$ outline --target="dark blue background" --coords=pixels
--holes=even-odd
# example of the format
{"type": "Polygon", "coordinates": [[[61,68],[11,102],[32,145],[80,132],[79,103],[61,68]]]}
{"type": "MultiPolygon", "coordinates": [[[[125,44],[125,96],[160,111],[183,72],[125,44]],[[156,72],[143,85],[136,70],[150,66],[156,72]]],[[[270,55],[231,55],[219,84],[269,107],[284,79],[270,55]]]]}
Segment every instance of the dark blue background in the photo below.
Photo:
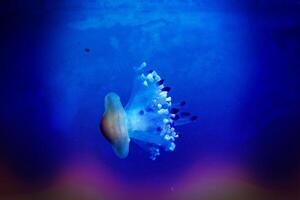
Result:
{"type": "Polygon", "coordinates": [[[204,1],[187,1],[181,4],[172,3],[161,10],[161,1],[150,4],[138,2],[143,9],[139,10],[136,19],[126,22],[119,13],[123,11],[127,14],[137,12],[131,3],[118,5],[85,3],[62,1],[54,3],[44,1],[1,1],[1,69],[0,162],[11,168],[16,175],[32,184],[50,181],[70,156],[79,152],[86,152],[95,156],[114,171],[121,177],[130,181],[148,178],[153,181],[166,180],[182,171],[187,171],[192,164],[212,154],[217,155],[225,160],[233,160],[248,169],[255,178],[269,184],[289,184],[299,171],[300,153],[300,89],[300,6],[298,1],[290,0],[204,1]],[[184,135],[177,143],[177,147],[174,153],[164,152],[155,163],[147,159],[148,155],[133,144],[128,160],[120,160],[114,156],[111,148],[98,131],[98,121],[103,111],[103,97],[109,90],[119,93],[124,105],[130,96],[134,72],[132,67],[139,65],[144,60],[162,75],[172,88],[172,95],[177,102],[183,99],[188,102],[187,110],[197,114],[200,119],[196,122],[178,129],[184,135]],[[77,24],[90,16],[101,21],[96,27],[81,29],[77,24]],[[153,18],[147,18],[147,13],[159,13],[153,18]],[[89,48],[91,52],[86,52],[84,48],[89,48]]]}

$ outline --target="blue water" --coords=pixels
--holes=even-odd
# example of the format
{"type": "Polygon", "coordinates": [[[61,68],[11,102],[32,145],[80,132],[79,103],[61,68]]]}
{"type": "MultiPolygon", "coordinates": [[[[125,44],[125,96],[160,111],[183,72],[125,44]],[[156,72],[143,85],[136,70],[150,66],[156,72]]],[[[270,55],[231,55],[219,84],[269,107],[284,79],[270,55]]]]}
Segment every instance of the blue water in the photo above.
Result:
{"type": "Polygon", "coordinates": [[[163,181],[168,182],[178,175],[188,171],[191,165],[212,155],[230,162],[236,162],[250,171],[258,179],[269,183],[290,181],[298,170],[300,162],[299,113],[300,27],[299,5],[294,0],[289,3],[265,1],[257,5],[252,2],[226,4],[222,2],[191,1],[190,3],[172,3],[162,6],[162,3],[118,3],[99,6],[98,4],[57,4],[45,3],[42,11],[35,3],[27,5],[27,10],[17,7],[10,6],[7,12],[3,12],[3,42],[1,60],[1,116],[1,138],[0,143],[1,161],[6,164],[20,177],[30,183],[46,182],[54,177],[57,171],[65,165],[65,161],[77,153],[84,153],[94,156],[121,178],[130,182],[146,180],[150,182],[163,181]],[[138,66],[144,61],[161,75],[172,89],[170,94],[175,101],[187,100],[187,110],[199,116],[198,121],[179,128],[182,137],[177,140],[175,152],[163,152],[155,162],[148,159],[148,154],[134,144],[131,144],[129,157],[125,160],[118,159],[114,154],[109,143],[103,138],[98,129],[98,124],[104,110],[104,96],[111,91],[118,92],[124,105],[130,97],[135,73],[133,67],[138,66]]]}

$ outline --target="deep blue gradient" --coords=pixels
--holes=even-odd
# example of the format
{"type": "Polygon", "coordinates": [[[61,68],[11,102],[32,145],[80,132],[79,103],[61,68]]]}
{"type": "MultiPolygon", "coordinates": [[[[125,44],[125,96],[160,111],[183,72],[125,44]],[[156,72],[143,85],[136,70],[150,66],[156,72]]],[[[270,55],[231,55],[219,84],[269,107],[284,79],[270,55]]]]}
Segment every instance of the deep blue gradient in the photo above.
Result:
{"type": "Polygon", "coordinates": [[[171,180],[179,174],[186,172],[192,164],[211,155],[216,155],[222,159],[236,162],[248,169],[254,177],[268,184],[288,184],[299,171],[300,157],[300,78],[300,5],[295,1],[242,1],[238,3],[233,1],[200,1],[178,4],[172,4],[162,7],[160,2],[150,4],[144,3],[112,4],[86,4],[61,2],[57,4],[45,1],[28,3],[4,3],[1,9],[1,92],[0,161],[13,170],[15,174],[30,183],[48,182],[73,154],[84,152],[96,157],[119,176],[129,182],[146,180],[150,182],[171,180]],[[99,120],[104,110],[104,95],[112,90],[121,96],[122,103],[126,104],[131,93],[134,75],[133,67],[139,65],[144,61],[161,74],[168,86],[172,87],[171,95],[175,101],[187,100],[187,110],[199,116],[197,122],[178,128],[182,136],[177,142],[177,146],[174,152],[165,152],[154,162],[148,159],[148,154],[132,143],[129,157],[125,160],[120,160],[114,155],[110,145],[104,139],[98,129],[99,120]]]}

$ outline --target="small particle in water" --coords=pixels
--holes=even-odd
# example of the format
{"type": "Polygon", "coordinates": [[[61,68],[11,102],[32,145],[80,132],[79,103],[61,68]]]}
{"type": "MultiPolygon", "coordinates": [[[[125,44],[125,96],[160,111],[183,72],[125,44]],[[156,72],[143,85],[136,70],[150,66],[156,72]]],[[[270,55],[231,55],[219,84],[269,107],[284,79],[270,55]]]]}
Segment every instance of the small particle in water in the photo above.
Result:
{"type": "Polygon", "coordinates": [[[163,87],[161,91],[165,91],[168,92],[172,89],[169,87],[164,87],[164,89],[163,87]]]}
{"type": "Polygon", "coordinates": [[[142,110],[140,110],[139,113],[140,115],[144,115],[144,111],[142,110]]]}
{"type": "Polygon", "coordinates": [[[189,119],[192,121],[196,120],[198,117],[199,116],[193,116],[189,119]]]}
{"type": "Polygon", "coordinates": [[[153,110],[153,109],[149,107],[147,108],[146,109],[147,112],[152,112],[153,110]]]}
{"type": "Polygon", "coordinates": [[[180,104],[180,106],[182,106],[186,105],[186,102],[185,101],[181,101],[180,104]]]}
{"type": "Polygon", "coordinates": [[[179,109],[175,108],[172,108],[170,112],[173,114],[175,114],[179,112],[179,109]]]}
{"type": "Polygon", "coordinates": [[[157,130],[159,132],[163,131],[162,130],[162,128],[161,127],[157,127],[156,131],[157,130]]]}
{"type": "Polygon", "coordinates": [[[157,82],[158,85],[162,85],[164,82],[164,80],[162,79],[157,82]]]}
{"type": "Polygon", "coordinates": [[[186,112],[182,112],[179,114],[183,117],[187,117],[190,116],[190,113],[186,112]]]}
{"type": "Polygon", "coordinates": [[[84,51],[88,53],[89,51],[90,53],[90,49],[89,48],[85,48],[84,51]]]}

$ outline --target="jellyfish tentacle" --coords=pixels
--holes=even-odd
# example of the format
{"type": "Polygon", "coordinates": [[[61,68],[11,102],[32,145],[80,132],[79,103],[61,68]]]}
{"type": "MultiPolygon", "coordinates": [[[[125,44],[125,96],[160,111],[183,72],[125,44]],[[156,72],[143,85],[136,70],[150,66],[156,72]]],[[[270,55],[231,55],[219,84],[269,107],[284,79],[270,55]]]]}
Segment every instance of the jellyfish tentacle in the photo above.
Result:
{"type": "Polygon", "coordinates": [[[163,146],[167,147],[167,149],[171,150],[173,145],[172,143],[174,143],[174,139],[173,139],[167,135],[164,136],[169,139],[166,139],[162,136],[158,134],[154,133],[148,133],[135,131],[130,133],[130,136],[135,139],[141,141],[148,143],[154,144],[158,146],[163,146]]]}
{"type": "Polygon", "coordinates": [[[129,133],[129,137],[142,142],[144,148],[147,147],[150,154],[150,159],[155,159],[159,154],[159,149],[162,148],[166,150],[173,151],[175,148],[175,140],[178,136],[173,125],[172,112],[172,98],[168,95],[171,89],[170,87],[164,85],[164,81],[155,70],[145,70],[147,64],[143,63],[140,68],[136,68],[137,76],[135,80],[134,87],[131,98],[125,108],[128,118],[128,122],[127,122],[129,133]]]}
{"type": "Polygon", "coordinates": [[[191,121],[195,121],[198,117],[199,116],[194,115],[190,117],[188,116],[191,116],[186,113],[180,115],[184,118],[179,118],[178,116],[178,119],[174,121],[174,126],[180,126],[193,122],[191,121]]]}
{"type": "Polygon", "coordinates": [[[154,145],[150,143],[138,140],[134,140],[135,143],[142,149],[150,153],[149,159],[150,158],[152,160],[156,160],[156,159],[160,154],[160,150],[159,146],[154,145]]]}

